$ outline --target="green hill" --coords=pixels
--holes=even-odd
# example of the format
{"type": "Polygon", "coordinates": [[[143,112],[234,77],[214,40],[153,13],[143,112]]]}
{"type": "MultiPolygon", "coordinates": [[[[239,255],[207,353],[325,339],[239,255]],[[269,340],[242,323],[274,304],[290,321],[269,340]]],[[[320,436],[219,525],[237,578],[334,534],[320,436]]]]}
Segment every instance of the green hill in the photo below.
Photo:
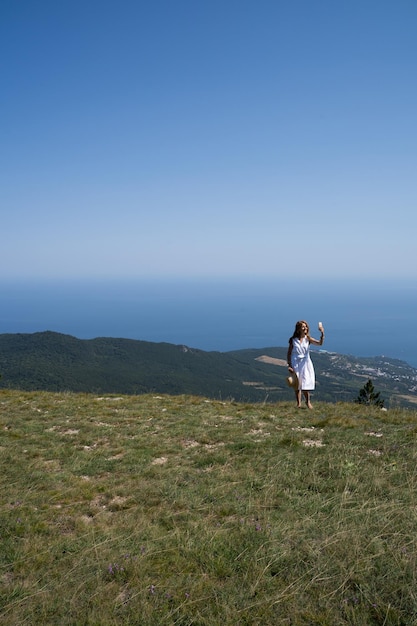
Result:
{"type": "MultiPolygon", "coordinates": [[[[118,338],[101,338],[82,340],[66,335],[48,331],[34,334],[0,334],[0,388],[35,390],[130,394],[156,393],[201,395],[209,398],[256,402],[292,399],[292,392],[286,385],[286,347],[277,347],[221,352],[208,352],[181,345],[148,342],[118,338]]],[[[417,401],[417,370],[400,361],[380,357],[367,359],[315,351],[313,357],[317,375],[316,399],[333,402],[354,400],[366,380],[371,378],[387,403],[411,406],[417,401]]]]}

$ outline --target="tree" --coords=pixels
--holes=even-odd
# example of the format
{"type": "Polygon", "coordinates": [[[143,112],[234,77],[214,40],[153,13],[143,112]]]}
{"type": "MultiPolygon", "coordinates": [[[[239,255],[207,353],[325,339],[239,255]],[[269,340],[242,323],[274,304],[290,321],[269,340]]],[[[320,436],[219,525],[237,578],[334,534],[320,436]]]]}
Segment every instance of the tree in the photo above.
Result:
{"type": "Polygon", "coordinates": [[[376,392],[373,384],[370,378],[364,386],[359,392],[359,394],[356,400],[356,403],[361,404],[377,406],[382,408],[384,405],[384,400],[380,398],[380,392],[376,392]]]}

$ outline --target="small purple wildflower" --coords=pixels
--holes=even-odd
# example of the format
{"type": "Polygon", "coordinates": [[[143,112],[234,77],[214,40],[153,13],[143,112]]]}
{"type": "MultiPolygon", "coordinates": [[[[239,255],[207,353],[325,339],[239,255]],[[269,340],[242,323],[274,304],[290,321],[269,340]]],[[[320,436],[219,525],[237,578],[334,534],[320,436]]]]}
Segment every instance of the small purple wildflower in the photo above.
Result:
{"type": "Polygon", "coordinates": [[[108,567],[108,573],[111,575],[115,575],[120,572],[124,572],[124,568],[120,566],[116,563],[110,563],[108,567]]]}
{"type": "Polygon", "coordinates": [[[360,599],[356,596],[352,596],[350,597],[344,598],[343,602],[346,604],[350,604],[357,605],[360,603],[360,599]]]}
{"type": "Polygon", "coordinates": [[[150,595],[154,595],[156,591],[156,589],[155,585],[151,584],[153,585],[150,585],[149,592],[152,594],[150,595]]]}

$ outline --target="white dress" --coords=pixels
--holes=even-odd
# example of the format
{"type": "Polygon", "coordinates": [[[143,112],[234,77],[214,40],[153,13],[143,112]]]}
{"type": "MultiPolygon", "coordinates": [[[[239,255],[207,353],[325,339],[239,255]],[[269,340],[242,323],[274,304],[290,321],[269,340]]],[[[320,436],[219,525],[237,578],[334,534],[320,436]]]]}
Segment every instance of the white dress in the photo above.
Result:
{"type": "Polygon", "coordinates": [[[300,339],[296,338],[292,339],[293,346],[291,356],[291,365],[298,377],[299,383],[299,389],[307,391],[315,390],[315,373],[312,361],[310,355],[310,343],[307,338],[300,339]]]}

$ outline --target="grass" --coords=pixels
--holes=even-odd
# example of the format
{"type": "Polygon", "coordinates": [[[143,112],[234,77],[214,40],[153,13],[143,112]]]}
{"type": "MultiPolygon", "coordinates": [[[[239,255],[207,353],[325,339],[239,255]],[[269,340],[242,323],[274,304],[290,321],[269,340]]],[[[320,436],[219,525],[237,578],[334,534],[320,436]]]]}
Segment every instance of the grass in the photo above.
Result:
{"type": "Polygon", "coordinates": [[[316,404],[313,411],[299,410],[291,403],[259,405],[212,401],[192,396],[98,396],[84,394],[2,391],[0,395],[0,450],[2,503],[0,513],[0,612],[2,626],[45,625],[237,626],[298,625],[417,625],[417,412],[405,409],[384,410],[352,404],[316,404]]]}

